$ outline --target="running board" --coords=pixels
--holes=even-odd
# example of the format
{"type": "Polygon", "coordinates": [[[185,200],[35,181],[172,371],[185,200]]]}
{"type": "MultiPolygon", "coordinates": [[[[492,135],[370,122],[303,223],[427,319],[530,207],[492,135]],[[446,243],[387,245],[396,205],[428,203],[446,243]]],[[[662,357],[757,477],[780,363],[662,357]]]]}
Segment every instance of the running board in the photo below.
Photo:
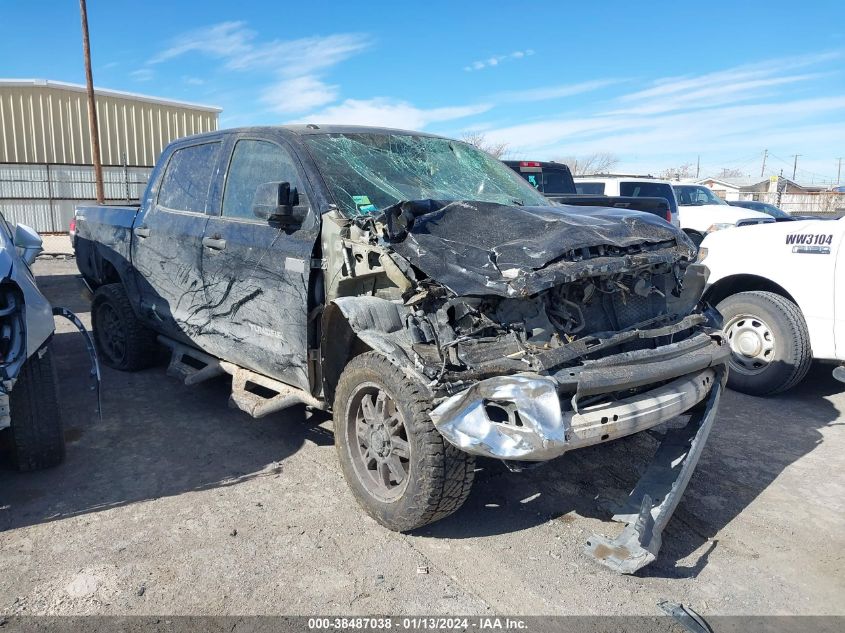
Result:
{"type": "Polygon", "coordinates": [[[225,373],[217,359],[198,350],[163,336],[158,336],[159,341],[171,350],[171,358],[167,370],[167,375],[177,378],[187,385],[195,385],[225,373]]]}
{"type": "Polygon", "coordinates": [[[240,409],[255,418],[259,418],[297,404],[302,404],[319,409],[326,409],[326,404],[305,390],[299,389],[227,362],[220,360],[220,365],[225,372],[232,375],[232,392],[230,398],[230,406],[240,409]],[[266,395],[256,392],[263,391],[266,395]]]}
{"type": "Polygon", "coordinates": [[[160,335],[157,339],[171,351],[171,358],[167,371],[168,375],[177,378],[187,385],[194,385],[226,373],[232,375],[232,389],[229,401],[231,407],[240,409],[256,419],[300,403],[318,409],[325,410],[327,405],[307,391],[299,389],[228,362],[220,360],[196,349],[160,335]]]}

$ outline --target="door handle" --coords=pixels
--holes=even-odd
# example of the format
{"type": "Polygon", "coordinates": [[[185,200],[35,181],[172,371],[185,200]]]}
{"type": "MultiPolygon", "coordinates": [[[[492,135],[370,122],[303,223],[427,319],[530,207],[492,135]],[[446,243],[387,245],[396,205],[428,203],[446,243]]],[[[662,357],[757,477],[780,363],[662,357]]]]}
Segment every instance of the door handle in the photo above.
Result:
{"type": "Polygon", "coordinates": [[[226,246],[226,240],[221,238],[215,237],[206,237],[202,239],[202,245],[207,248],[214,250],[224,250],[226,246]]]}
{"type": "Polygon", "coordinates": [[[145,238],[149,237],[151,233],[150,229],[144,226],[134,228],[134,233],[137,237],[141,238],[145,238]]]}

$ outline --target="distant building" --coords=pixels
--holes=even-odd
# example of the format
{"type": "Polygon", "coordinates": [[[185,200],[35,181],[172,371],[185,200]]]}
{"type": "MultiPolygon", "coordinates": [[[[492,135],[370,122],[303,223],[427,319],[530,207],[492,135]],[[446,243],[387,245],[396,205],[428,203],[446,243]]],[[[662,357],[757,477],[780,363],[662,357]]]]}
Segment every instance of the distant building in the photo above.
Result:
{"type": "MultiPolygon", "coordinates": [[[[0,210],[9,222],[22,222],[42,232],[66,232],[75,205],[96,198],[85,86],[38,79],[0,79],[0,210]]],[[[138,201],[156,160],[165,146],[175,138],[218,129],[220,108],[117,91],[96,88],[95,93],[106,199],[114,203],[138,201]]]]}
{"type": "Polygon", "coordinates": [[[755,199],[754,193],[777,193],[779,181],[781,190],[791,193],[807,193],[823,191],[825,187],[801,185],[787,178],[775,176],[763,178],[744,178],[712,177],[696,180],[695,183],[707,186],[720,197],[728,201],[737,200],[748,200],[755,199]]]}

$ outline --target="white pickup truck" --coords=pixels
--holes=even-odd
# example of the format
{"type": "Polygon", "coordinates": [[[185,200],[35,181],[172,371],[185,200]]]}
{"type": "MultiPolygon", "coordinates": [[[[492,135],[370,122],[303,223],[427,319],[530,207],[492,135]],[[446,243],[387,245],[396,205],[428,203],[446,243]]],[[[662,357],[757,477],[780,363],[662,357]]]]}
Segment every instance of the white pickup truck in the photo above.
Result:
{"type": "Polygon", "coordinates": [[[700,245],[705,236],[713,232],[734,227],[742,227],[765,223],[774,223],[776,219],[763,212],[730,205],[704,185],[688,184],[672,184],[679,207],[681,227],[696,245],[700,245]]]}
{"type": "Polygon", "coordinates": [[[836,362],[834,374],[841,381],[845,376],[845,271],[845,249],[842,245],[845,234],[845,217],[835,221],[811,220],[776,223],[710,233],[701,244],[699,259],[710,271],[705,298],[718,308],[724,318],[724,328],[732,350],[728,385],[735,390],[756,395],[767,395],[784,391],[798,384],[805,376],[813,359],[836,362]]]}

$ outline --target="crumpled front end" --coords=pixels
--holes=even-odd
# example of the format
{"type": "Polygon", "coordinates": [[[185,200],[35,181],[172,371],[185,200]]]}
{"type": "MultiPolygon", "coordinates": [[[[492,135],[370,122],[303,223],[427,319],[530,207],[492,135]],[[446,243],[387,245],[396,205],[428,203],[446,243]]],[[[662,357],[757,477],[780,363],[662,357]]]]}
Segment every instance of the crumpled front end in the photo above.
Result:
{"type": "MultiPolygon", "coordinates": [[[[706,267],[692,263],[696,252],[682,232],[651,216],[613,209],[595,210],[588,216],[558,208],[522,208],[490,203],[418,201],[396,205],[377,215],[350,221],[328,215],[339,228],[323,244],[323,251],[342,253],[327,276],[338,281],[326,291],[331,304],[323,316],[322,371],[326,386],[333,384],[344,359],[331,355],[357,345],[383,353],[403,371],[414,374],[430,391],[433,424],[449,443],[468,453],[505,460],[512,468],[520,462],[547,461],[568,452],[650,429],[691,411],[703,411],[711,423],[731,352],[721,335],[718,313],[700,302],[707,275],[706,267]]],[[[597,547],[593,557],[626,574],[646,564],[659,546],[661,524],[674,507],[651,481],[638,503],[639,531],[611,554],[597,547]]],[[[679,497],[701,451],[667,451],[675,456],[658,474],[670,478],[673,497],[679,497]]],[[[697,447],[704,443],[710,425],[692,421],[687,426],[697,447]]]]}
{"type": "MultiPolygon", "coordinates": [[[[719,334],[703,332],[685,341],[656,350],[657,359],[649,361],[649,353],[611,355],[545,375],[525,373],[487,378],[444,400],[431,413],[435,426],[451,443],[467,452],[482,456],[508,460],[543,461],[555,458],[568,451],[616,439],[654,427],[685,413],[706,399],[731,356],[729,347],[719,334]]],[[[647,337],[650,331],[638,332],[640,337],[647,337]]]]}

